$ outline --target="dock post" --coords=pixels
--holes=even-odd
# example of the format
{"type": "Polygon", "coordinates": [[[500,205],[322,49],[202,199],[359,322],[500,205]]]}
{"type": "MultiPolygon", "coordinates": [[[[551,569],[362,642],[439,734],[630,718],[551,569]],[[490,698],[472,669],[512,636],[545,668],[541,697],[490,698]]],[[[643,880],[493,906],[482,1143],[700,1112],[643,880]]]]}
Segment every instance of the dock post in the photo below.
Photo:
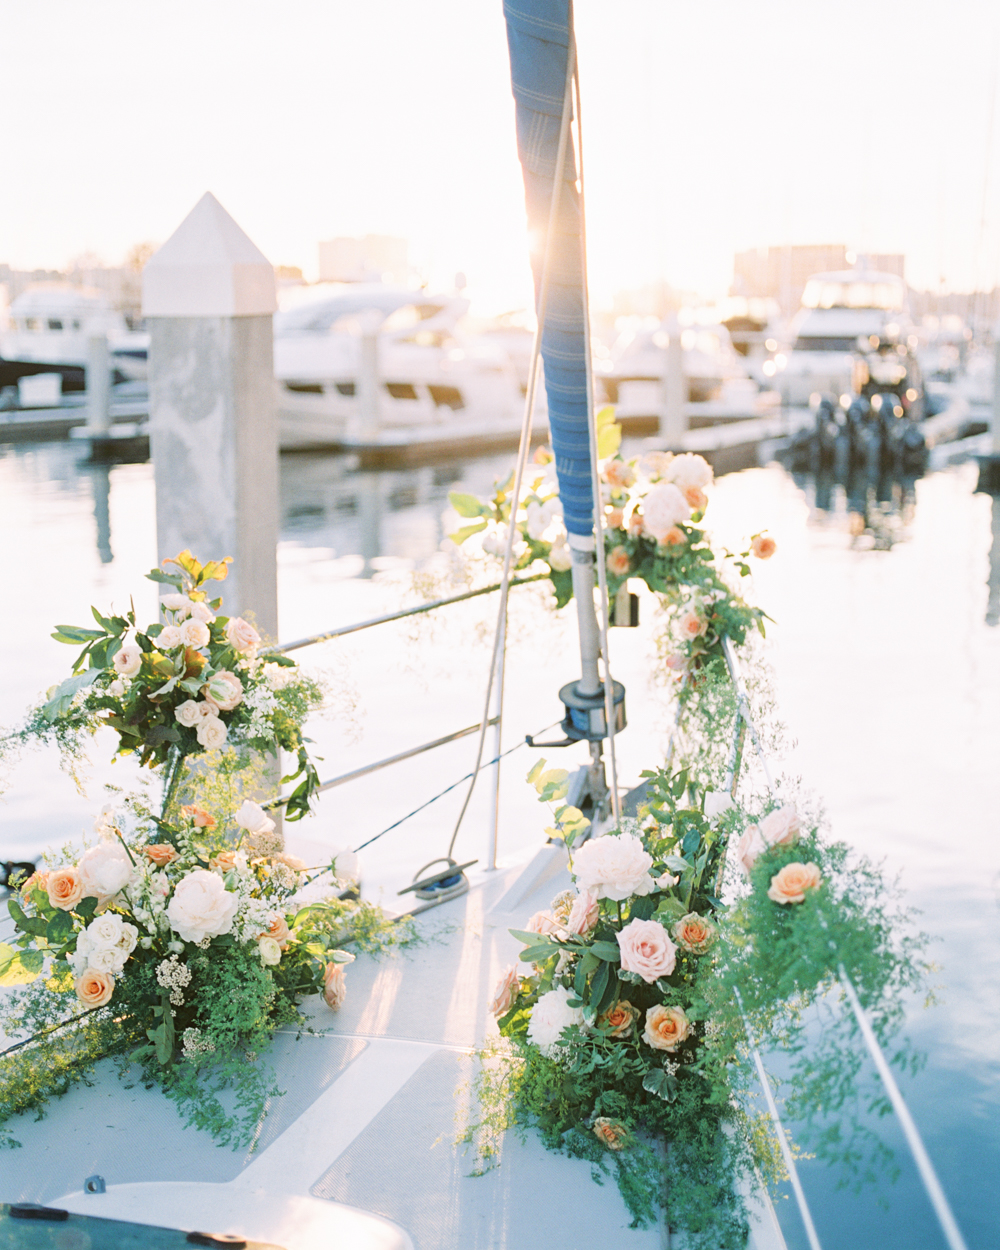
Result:
{"type": "Polygon", "coordinates": [[[356,386],[358,435],[363,442],[376,444],[379,438],[380,416],[379,331],[384,318],[378,310],[364,310],[360,315],[359,359],[356,386]]]}
{"type": "Polygon", "coordinates": [[[683,451],[683,437],[687,430],[686,408],[687,396],[686,378],[684,374],[683,353],[681,337],[682,331],[678,318],[674,316],[667,320],[668,340],[665,349],[662,401],[664,414],[660,432],[668,448],[674,451],[683,451]]]}
{"type": "Polygon", "coordinates": [[[85,375],[87,407],[87,419],[86,428],[88,435],[106,435],[110,427],[110,368],[107,336],[103,334],[94,334],[87,337],[87,355],[85,375]]]}
{"type": "Polygon", "coordinates": [[[276,549],[279,519],[277,422],[273,372],[272,315],[276,308],[275,270],[211,193],[206,193],[143,271],[143,309],[151,334],[149,361],[150,443],[155,479],[158,559],[162,561],[188,547],[200,561],[230,556],[235,560],[226,583],[220,587],[227,616],[253,614],[260,633],[269,639],[277,639],[276,549]]]}

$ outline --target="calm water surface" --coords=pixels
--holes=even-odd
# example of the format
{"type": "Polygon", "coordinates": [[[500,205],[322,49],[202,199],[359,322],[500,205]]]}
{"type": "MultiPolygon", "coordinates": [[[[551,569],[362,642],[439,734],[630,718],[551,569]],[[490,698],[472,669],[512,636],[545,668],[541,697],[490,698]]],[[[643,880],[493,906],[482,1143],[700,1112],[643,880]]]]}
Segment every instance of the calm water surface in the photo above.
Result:
{"type": "MultiPolygon", "coordinates": [[[[723,478],[715,489],[708,517],[719,539],[730,546],[765,526],[778,540],[779,554],[755,571],[754,597],[775,620],[767,638],[781,712],[796,746],[781,765],[824,799],[832,831],[897,871],[924,928],[933,935],[941,1003],[928,1010],[914,1003],[907,1029],[928,1055],[927,1067],[903,1087],[971,1247],[1000,1246],[1000,993],[1000,815],[995,799],[1000,740],[1000,634],[995,626],[1000,580],[989,589],[993,521],[990,497],[975,493],[975,470],[962,466],[889,489],[795,479],[773,465],[723,478]]],[[[152,619],[156,589],[141,576],[155,562],[152,475],[146,464],[88,469],[66,443],[0,448],[0,530],[5,538],[7,598],[0,620],[0,723],[10,723],[68,668],[72,653],[48,637],[54,622],[87,623],[90,604],[122,606],[133,594],[140,617],[152,619]]],[[[444,538],[441,516],[449,489],[485,490],[509,457],[399,472],[356,473],[345,458],[288,457],[282,463],[283,520],[279,562],[280,633],[286,639],[393,609],[410,590],[410,573],[436,555],[444,538]]],[[[485,599],[418,622],[387,626],[299,654],[332,685],[334,712],[310,727],[326,778],[480,719],[493,606],[485,599]]],[[[836,1176],[818,1163],[804,1162],[803,1177],[824,1246],[916,1250],[944,1245],[892,1119],[877,1126],[903,1168],[897,1184],[856,1193],[836,1190],[836,1176]]],[[[293,834],[303,855],[362,842],[468,771],[475,741],[468,739],[325,795],[319,814],[293,834]]],[[[108,765],[109,744],[97,740],[89,799],[81,798],[47,753],[27,754],[12,772],[0,815],[0,854],[22,856],[87,829],[105,781],[132,784],[131,764],[108,765]]],[[[574,676],[575,632],[531,591],[517,591],[509,663],[505,747],[556,719],[558,686],[574,676]]],[[[668,719],[665,695],[650,682],[653,625],[647,604],[643,626],[613,634],[613,668],[628,690],[629,727],[618,745],[624,783],[661,757],[668,719]]],[[[364,852],[366,891],[388,903],[422,864],[445,851],[460,801],[460,789],[364,852]]],[[[500,855],[525,855],[541,843],[545,812],[522,781],[530,753],[522,749],[503,768],[500,855]]],[[[463,859],[485,856],[491,786],[481,783],[457,845],[463,859]]],[[[806,1243],[791,1205],[778,1203],[792,1250],[806,1243]]]]}

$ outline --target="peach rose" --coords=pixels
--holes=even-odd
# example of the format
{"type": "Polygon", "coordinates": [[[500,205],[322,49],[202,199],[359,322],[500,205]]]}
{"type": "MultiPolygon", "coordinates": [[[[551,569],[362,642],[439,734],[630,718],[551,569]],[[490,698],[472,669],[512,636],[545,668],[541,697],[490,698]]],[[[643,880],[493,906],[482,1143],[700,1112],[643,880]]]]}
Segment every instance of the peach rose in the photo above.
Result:
{"type": "Polygon", "coordinates": [[[624,970],[639,974],[648,985],[662,977],[669,976],[674,970],[676,958],[676,948],[663,925],[653,920],[633,919],[616,934],[621,954],[621,965],[624,970]]]}
{"type": "Polygon", "coordinates": [[[326,965],[324,977],[324,987],[323,996],[326,1003],[332,1010],[339,1010],[346,998],[346,982],[344,965],[331,962],[326,965]]]}
{"type": "Polygon", "coordinates": [[[608,1149],[615,1151],[620,1151],[627,1145],[630,1134],[627,1128],[619,1122],[603,1117],[597,1117],[593,1125],[593,1132],[608,1149]]]}
{"type": "Polygon", "coordinates": [[[181,625],[179,630],[182,643],[189,647],[200,648],[206,646],[210,640],[210,632],[206,624],[194,618],[190,618],[181,625]]]}
{"type": "Polygon", "coordinates": [[[678,627],[683,638],[691,639],[705,635],[709,623],[698,606],[690,605],[681,615],[678,619],[678,627]]]}
{"type": "Polygon", "coordinates": [[[802,903],[805,899],[806,891],[818,888],[821,881],[821,875],[818,866],[811,862],[806,864],[795,862],[785,865],[772,879],[767,894],[772,901],[781,904],[802,903]]]}
{"type": "Polygon", "coordinates": [[[93,968],[87,968],[80,977],[75,980],[75,989],[79,1000],[87,1008],[95,1008],[103,1006],[109,1002],[112,996],[115,983],[114,975],[110,972],[93,968]]]}
{"type": "Polygon", "coordinates": [[[624,489],[632,485],[635,481],[635,472],[633,468],[621,459],[614,459],[606,463],[603,475],[606,481],[613,486],[624,489]]]}
{"type": "Polygon", "coordinates": [[[266,932],[259,935],[259,937],[267,936],[277,941],[282,951],[286,950],[289,943],[290,930],[286,918],[280,913],[274,913],[266,932]]]}
{"type": "Polygon", "coordinates": [[[162,869],[178,857],[177,851],[169,844],[149,844],[142,848],[142,852],[153,864],[162,869]]]}
{"type": "Polygon", "coordinates": [[[708,500],[707,495],[697,486],[691,485],[682,488],[682,492],[686,500],[693,512],[703,512],[707,506],[708,500]]]}
{"type": "Polygon", "coordinates": [[[624,520],[624,513],[622,509],[618,507],[611,507],[606,510],[606,526],[613,529],[622,527],[624,520]]]}
{"type": "Polygon", "coordinates": [[[196,828],[214,828],[216,825],[216,819],[203,809],[197,805],[192,804],[185,805],[180,809],[184,815],[190,818],[196,828]]]}
{"type": "Polygon", "coordinates": [[[516,967],[510,966],[505,971],[497,985],[488,1009],[497,1018],[506,1014],[513,1006],[517,998],[519,990],[519,975],[516,967]]]}
{"type": "Polygon", "coordinates": [[[568,933],[583,936],[593,931],[598,922],[600,911],[599,901],[596,895],[587,890],[582,890],[573,901],[566,923],[568,933]]]}
{"type": "Polygon", "coordinates": [[[597,1018],[597,1026],[610,1031],[611,1036],[620,1037],[627,1035],[631,1030],[633,1025],[639,1014],[638,1010],[628,1000],[620,1000],[597,1018]]]}
{"type": "Polygon", "coordinates": [[[261,641],[260,635],[252,625],[241,617],[234,617],[229,620],[225,628],[226,637],[231,646],[237,651],[243,653],[255,651],[261,641]]]}
{"type": "Polygon", "coordinates": [[[127,677],[133,677],[140,671],[143,653],[137,644],[129,643],[120,648],[113,658],[113,667],[120,676],[127,677]]]}
{"type": "Polygon", "coordinates": [[[686,536],[678,527],[674,526],[666,533],[660,541],[660,545],[666,547],[679,546],[685,544],[686,540],[686,536]]]}
{"type": "Polygon", "coordinates": [[[752,824],[746,828],[737,846],[737,859],[745,875],[749,877],[759,855],[768,849],[757,825],[752,824]]]}
{"type": "Polygon", "coordinates": [[[674,1051],[690,1034],[691,1023],[681,1008],[658,1005],[647,1010],[642,1040],[651,1047],[658,1050],[674,1051]]]}
{"type": "Polygon", "coordinates": [[[681,947],[690,952],[700,954],[708,950],[717,936],[716,926],[709,920],[695,913],[689,913],[676,922],[672,928],[673,936],[681,947]]]}
{"type": "Polygon", "coordinates": [[[210,860],[210,867],[219,870],[224,873],[229,871],[235,867],[237,852],[232,850],[225,850],[220,852],[210,860]]]}
{"type": "Polygon", "coordinates": [[[801,821],[794,806],[786,804],[770,813],[759,822],[761,836],[768,846],[788,846],[796,844],[801,830],[801,821]]]}
{"type": "Polygon", "coordinates": [[[300,858],[284,852],[272,856],[272,862],[284,865],[293,871],[301,873],[306,871],[307,867],[306,863],[300,858]]]}
{"type": "Polygon", "coordinates": [[[47,891],[50,905],[64,911],[70,911],[84,897],[84,888],[81,876],[74,866],[55,870],[50,873],[47,884],[47,891]]]}
{"type": "Polygon", "coordinates": [[[769,559],[776,552],[776,543],[774,539],[768,536],[762,535],[756,535],[751,542],[751,553],[758,558],[763,559],[769,559]]]}
{"type": "Polygon", "coordinates": [[[624,547],[617,546],[608,553],[606,564],[608,573],[614,576],[623,577],[628,574],[631,562],[628,553],[624,547]]]}
{"type": "Polygon", "coordinates": [[[628,520],[627,526],[628,532],[631,536],[636,537],[642,534],[644,527],[644,519],[640,510],[634,509],[628,520]]]}

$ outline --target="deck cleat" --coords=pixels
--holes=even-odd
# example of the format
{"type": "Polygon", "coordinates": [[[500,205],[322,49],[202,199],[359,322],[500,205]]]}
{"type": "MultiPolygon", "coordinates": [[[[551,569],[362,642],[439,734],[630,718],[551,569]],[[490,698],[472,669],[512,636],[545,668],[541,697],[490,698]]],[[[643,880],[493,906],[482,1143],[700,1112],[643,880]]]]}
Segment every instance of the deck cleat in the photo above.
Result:
{"type": "Polygon", "coordinates": [[[470,884],[464,870],[478,861],[474,860],[460,865],[450,857],[440,857],[424,865],[416,874],[411,885],[398,892],[400,895],[412,891],[418,899],[428,902],[440,903],[465,893],[469,890],[470,884]],[[427,872],[436,864],[445,864],[444,868],[431,874],[427,872]]]}

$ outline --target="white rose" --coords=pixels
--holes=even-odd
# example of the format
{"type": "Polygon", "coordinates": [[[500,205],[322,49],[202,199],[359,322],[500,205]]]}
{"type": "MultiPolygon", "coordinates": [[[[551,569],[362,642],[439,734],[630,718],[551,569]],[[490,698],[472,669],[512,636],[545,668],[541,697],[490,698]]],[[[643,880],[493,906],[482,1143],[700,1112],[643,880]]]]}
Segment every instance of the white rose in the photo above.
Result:
{"type": "Polygon", "coordinates": [[[132,873],[132,865],[123,846],[116,841],[107,841],[89,849],[80,860],[78,868],[85,896],[98,897],[99,904],[104,905],[120,892],[130,881],[132,873]]]}
{"type": "Polygon", "coordinates": [[[588,891],[597,897],[621,901],[633,895],[645,895],[651,893],[655,887],[649,871],[654,861],[644,848],[640,837],[626,833],[590,839],[573,854],[573,870],[579,890],[588,891]]]}
{"type": "MultiPolygon", "coordinates": [[[[526,507],[526,529],[529,536],[536,541],[556,536],[550,532],[554,519],[562,515],[561,503],[556,497],[541,504],[534,502],[528,503],[526,507]]],[[[561,524],[556,528],[562,529],[561,524]]]]}
{"type": "Polygon", "coordinates": [[[178,883],[167,908],[167,915],[171,928],[183,941],[198,942],[207,937],[215,937],[230,932],[238,906],[238,896],[227,891],[223,879],[215,873],[197,868],[178,883]]]}
{"type": "Polygon", "coordinates": [[[690,521],[691,509],[680,489],[672,483],[663,482],[653,487],[645,497],[642,503],[643,531],[660,542],[671,529],[679,523],[690,521]]]}
{"type": "Polygon", "coordinates": [[[504,556],[508,537],[507,525],[498,524],[495,529],[490,530],[482,537],[482,550],[486,553],[498,557],[504,556]]]}
{"type": "Polygon", "coordinates": [[[107,692],[111,697],[122,698],[126,693],[127,688],[124,682],[118,679],[111,682],[107,688],[107,692]]]}
{"type": "Polygon", "coordinates": [[[527,1032],[529,1040],[537,1046],[548,1057],[552,1057],[554,1049],[559,1045],[563,1030],[573,1025],[583,1025],[583,1008],[573,1008],[568,1005],[570,991],[564,987],[558,987],[540,997],[532,1010],[527,1032]]]}
{"type": "Polygon", "coordinates": [[[275,827],[275,822],[267,816],[262,807],[251,801],[245,800],[235,815],[235,824],[251,833],[264,833],[271,832],[275,827]]]}
{"type": "Polygon", "coordinates": [[[352,850],[345,848],[334,850],[330,856],[334,864],[334,875],[340,880],[358,882],[361,876],[360,860],[357,854],[352,850]]]}
{"type": "Polygon", "coordinates": [[[664,480],[675,483],[681,491],[691,487],[702,489],[713,482],[713,469],[701,455],[686,453],[674,457],[662,474],[664,480]]]}
{"type": "Polygon", "coordinates": [[[93,945],[93,949],[112,948],[117,946],[122,935],[121,933],[123,922],[121,916],[111,912],[107,912],[93,920],[87,928],[87,933],[93,945]]]}
{"type": "Polygon", "coordinates": [[[199,721],[196,732],[198,743],[207,750],[219,749],[227,739],[228,729],[222,720],[216,716],[208,716],[199,721]]]}
{"type": "Polygon", "coordinates": [[[121,676],[132,677],[138,673],[141,667],[142,659],[142,652],[138,645],[133,643],[127,643],[115,655],[112,662],[116,672],[121,676]]]}
{"type": "Polygon", "coordinates": [[[281,947],[277,940],[271,936],[265,935],[258,939],[258,949],[262,963],[266,966],[275,966],[280,962],[281,954],[281,947]]]}
{"type": "Polygon", "coordinates": [[[173,593],[163,595],[161,599],[161,606],[165,609],[180,615],[180,619],[185,619],[190,613],[192,602],[187,596],[182,594],[173,593]]]}
{"type": "Polygon", "coordinates": [[[560,537],[553,544],[547,558],[550,568],[555,571],[566,571],[571,567],[572,561],[571,551],[564,537],[560,537]]]}
{"type": "Polygon", "coordinates": [[[262,675],[270,688],[274,690],[281,690],[297,679],[297,671],[294,667],[272,663],[265,663],[262,668],[262,675]]]}
{"type": "Polygon", "coordinates": [[[156,645],[162,650],[171,650],[182,645],[182,638],[181,631],[177,626],[171,625],[167,625],[161,631],[156,639],[156,645]]]}
{"type": "Polygon", "coordinates": [[[90,952],[86,966],[101,971],[114,973],[120,971],[124,960],[119,961],[119,952],[112,947],[98,947],[90,952]]]}
{"type": "Polygon", "coordinates": [[[174,713],[176,720],[185,727],[192,727],[198,724],[202,718],[198,703],[190,699],[176,706],[174,713]]]}
{"type": "Polygon", "coordinates": [[[192,601],[190,608],[190,618],[208,624],[214,622],[216,618],[206,602],[202,601],[192,601]]]}
{"type": "Polygon", "coordinates": [[[708,791],[705,797],[705,815],[710,820],[716,819],[733,806],[733,801],[729,793],[724,791],[708,791]]]}
{"type": "Polygon", "coordinates": [[[206,624],[199,620],[189,619],[184,622],[179,631],[183,645],[198,648],[206,646],[210,639],[210,632],[206,624]]]}

